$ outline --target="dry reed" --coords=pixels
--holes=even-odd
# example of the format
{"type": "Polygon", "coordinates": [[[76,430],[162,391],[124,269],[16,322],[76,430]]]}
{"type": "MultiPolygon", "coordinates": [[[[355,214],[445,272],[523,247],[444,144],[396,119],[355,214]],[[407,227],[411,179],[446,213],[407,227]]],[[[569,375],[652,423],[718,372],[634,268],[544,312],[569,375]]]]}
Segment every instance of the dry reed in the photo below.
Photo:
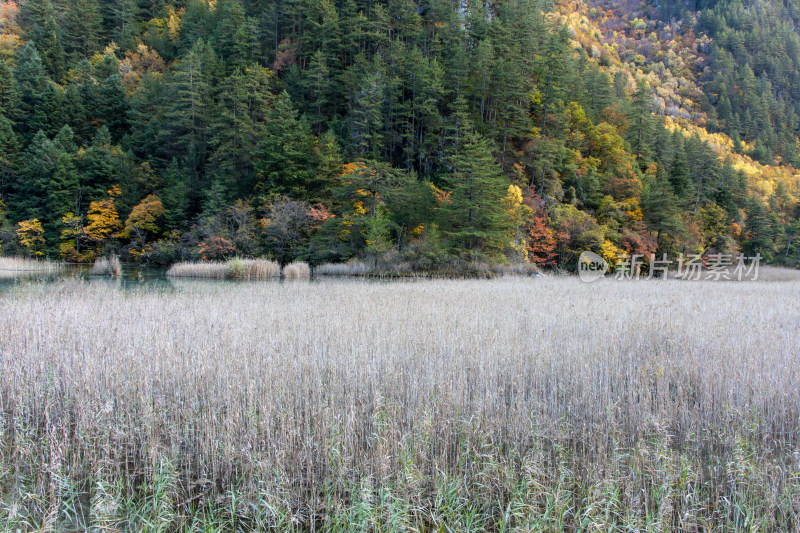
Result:
{"type": "Polygon", "coordinates": [[[191,284],[178,293],[125,292],[78,282],[24,286],[0,295],[0,527],[13,530],[95,527],[99,530],[410,530],[496,531],[796,530],[800,522],[800,365],[796,364],[800,335],[800,283],[612,282],[580,283],[576,278],[371,283],[332,281],[319,284],[191,284]]]}
{"type": "Polygon", "coordinates": [[[118,277],[122,275],[122,266],[118,256],[112,255],[107,258],[103,257],[97,258],[94,263],[91,270],[91,275],[101,275],[113,277],[118,277]]]}
{"type": "Polygon", "coordinates": [[[207,261],[201,262],[183,262],[172,265],[165,274],[171,277],[181,277],[215,279],[260,280],[280,277],[280,266],[274,261],[263,259],[243,259],[235,258],[224,262],[207,261]]]}
{"type": "Polygon", "coordinates": [[[0,256],[0,271],[9,272],[30,272],[42,274],[50,274],[58,272],[63,269],[63,264],[45,259],[31,259],[20,257],[10,257],[0,256]]]}
{"type": "Polygon", "coordinates": [[[284,278],[289,279],[308,279],[310,276],[310,269],[308,264],[304,262],[293,262],[284,266],[283,270],[283,274],[284,278]]]}
{"type": "Polygon", "coordinates": [[[356,260],[352,260],[345,263],[326,263],[315,267],[314,272],[315,275],[344,276],[362,276],[369,273],[372,269],[367,263],[356,260]]]}

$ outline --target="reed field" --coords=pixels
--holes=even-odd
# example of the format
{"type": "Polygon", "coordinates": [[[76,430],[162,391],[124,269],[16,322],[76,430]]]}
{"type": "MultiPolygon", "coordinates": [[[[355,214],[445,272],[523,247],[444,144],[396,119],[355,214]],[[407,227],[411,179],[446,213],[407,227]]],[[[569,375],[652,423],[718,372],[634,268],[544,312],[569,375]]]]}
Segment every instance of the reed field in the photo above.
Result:
{"type": "Polygon", "coordinates": [[[573,277],[505,278],[492,280],[267,282],[227,284],[184,280],[171,290],[124,290],[74,280],[50,284],[25,284],[0,292],[0,527],[7,531],[552,531],[799,531],[800,519],[800,282],[581,282],[573,277]]]}

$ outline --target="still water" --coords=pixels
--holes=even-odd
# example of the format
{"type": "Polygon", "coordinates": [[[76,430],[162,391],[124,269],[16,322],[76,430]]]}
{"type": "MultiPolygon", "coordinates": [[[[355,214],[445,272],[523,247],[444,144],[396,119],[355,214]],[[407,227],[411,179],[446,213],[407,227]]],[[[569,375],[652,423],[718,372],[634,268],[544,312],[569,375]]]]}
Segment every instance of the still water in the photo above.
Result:
{"type": "Polygon", "coordinates": [[[102,283],[116,286],[122,289],[136,289],[143,288],[168,290],[172,288],[172,284],[165,274],[165,269],[123,264],[122,275],[117,278],[101,275],[91,275],[91,265],[81,265],[73,264],[64,266],[59,272],[43,274],[32,272],[20,271],[0,270],[0,291],[26,284],[35,283],[42,283],[73,279],[80,279],[93,283],[102,283]]]}

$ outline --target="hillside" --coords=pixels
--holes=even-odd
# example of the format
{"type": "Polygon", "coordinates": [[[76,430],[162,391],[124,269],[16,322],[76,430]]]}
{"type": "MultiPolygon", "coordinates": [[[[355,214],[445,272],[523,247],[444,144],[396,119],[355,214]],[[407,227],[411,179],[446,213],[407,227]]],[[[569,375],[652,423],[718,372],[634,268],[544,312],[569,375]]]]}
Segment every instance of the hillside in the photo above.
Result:
{"type": "Polygon", "coordinates": [[[337,262],[356,257],[425,271],[466,261],[531,262],[542,268],[573,268],[579,252],[590,248],[612,261],[623,254],[758,253],[775,263],[796,264],[800,258],[798,118],[800,114],[800,39],[793,25],[800,12],[793,2],[545,2],[521,0],[460,5],[442,1],[280,0],[270,3],[242,0],[167,2],[160,0],[29,0],[0,3],[0,243],[4,254],[28,253],[85,262],[115,250],[130,260],[158,264],[184,260],[267,255],[281,261],[337,262]]]}

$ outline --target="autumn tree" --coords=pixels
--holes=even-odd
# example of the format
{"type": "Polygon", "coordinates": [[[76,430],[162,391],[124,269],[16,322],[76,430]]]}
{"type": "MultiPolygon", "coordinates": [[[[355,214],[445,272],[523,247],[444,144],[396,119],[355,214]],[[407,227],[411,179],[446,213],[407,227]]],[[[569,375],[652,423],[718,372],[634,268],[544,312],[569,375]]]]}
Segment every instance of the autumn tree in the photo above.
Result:
{"type": "Polygon", "coordinates": [[[16,233],[19,243],[26,251],[30,257],[38,257],[44,255],[45,240],[44,235],[44,230],[39,220],[35,218],[29,220],[19,221],[16,233]]]}
{"type": "Polygon", "coordinates": [[[504,199],[505,204],[510,224],[509,225],[510,230],[506,246],[507,250],[506,255],[515,262],[528,262],[528,241],[529,233],[525,231],[528,223],[532,215],[532,209],[524,203],[522,191],[519,186],[513,184],[508,186],[508,192],[504,199]]]}
{"type": "Polygon", "coordinates": [[[109,245],[112,239],[116,238],[122,229],[122,225],[119,218],[115,205],[115,200],[120,194],[120,190],[118,186],[114,186],[108,190],[106,199],[90,203],[87,215],[87,224],[84,229],[87,241],[95,254],[100,255],[105,247],[109,245]]]}
{"type": "Polygon", "coordinates": [[[81,249],[81,245],[86,236],[84,228],[84,220],[83,216],[68,212],[62,217],[61,222],[63,228],[61,232],[61,237],[62,241],[59,247],[59,255],[65,260],[71,262],[82,262],[81,249]]]}
{"type": "Polygon", "coordinates": [[[557,255],[557,241],[555,231],[548,225],[546,203],[531,190],[524,200],[531,213],[527,225],[527,248],[528,260],[540,267],[550,268],[556,265],[557,255]]]}
{"type": "Polygon", "coordinates": [[[158,196],[151,194],[146,197],[138,204],[134,206],[126,220],[121,235],[122,237],[132,239],[135,244],[130,253],[135,257],[140,256],[144,253],[145,246],[149,237],[156,235],[161,229],[161,221],[165,213],[163,205],[158,196]]]}

